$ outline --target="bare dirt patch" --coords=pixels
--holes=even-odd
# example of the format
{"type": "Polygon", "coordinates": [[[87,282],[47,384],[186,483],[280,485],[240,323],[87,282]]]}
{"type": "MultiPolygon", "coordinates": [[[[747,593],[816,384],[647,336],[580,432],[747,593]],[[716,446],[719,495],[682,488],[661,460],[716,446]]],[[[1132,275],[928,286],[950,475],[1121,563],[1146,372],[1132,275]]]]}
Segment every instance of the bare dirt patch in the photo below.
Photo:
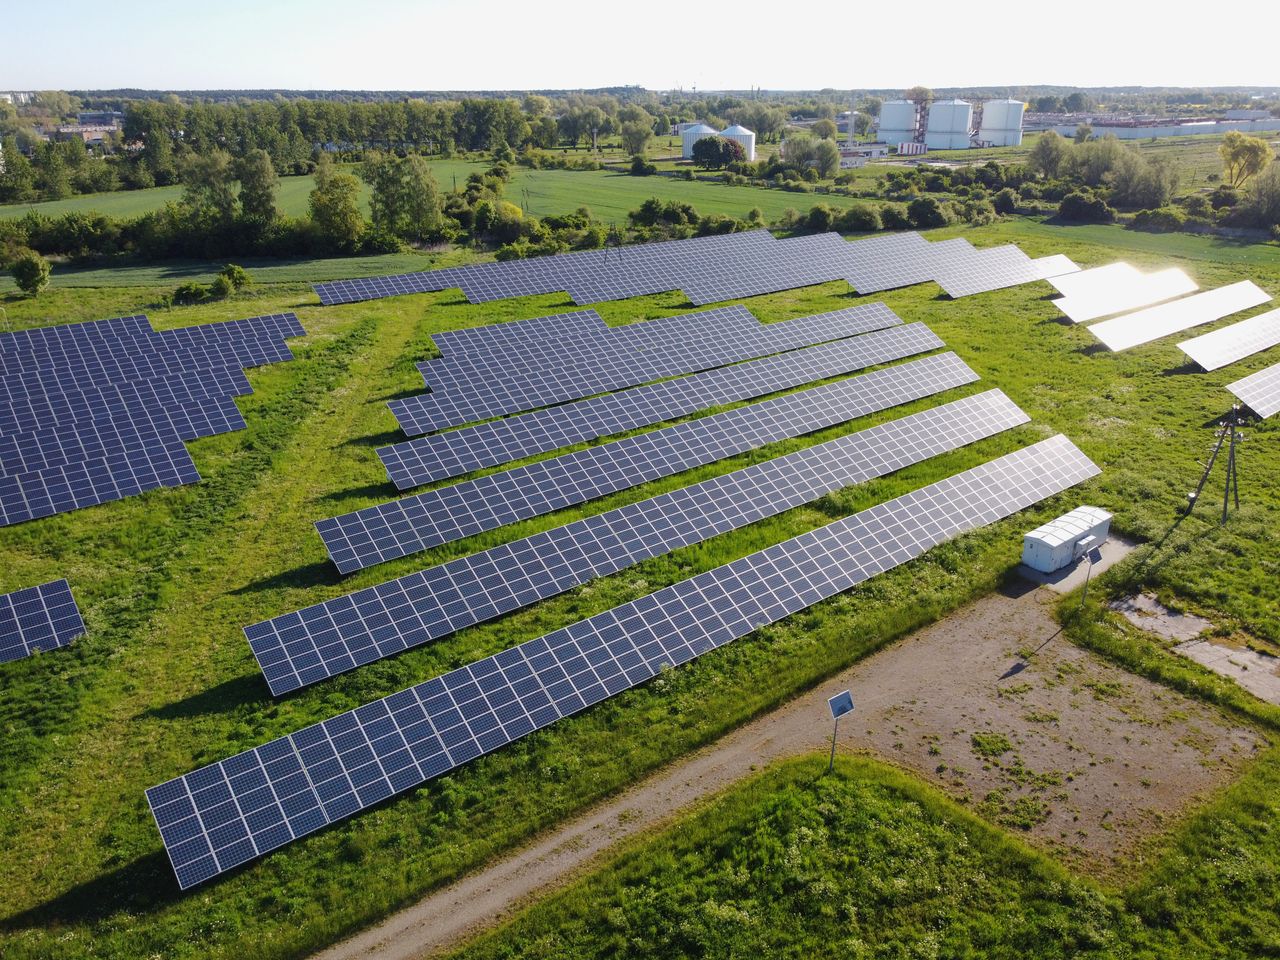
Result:
{"type": "Polygon", "coordinates": [[[1055,594],[1028,586],[1018,593],[993,594],[858,664],[853,668],[646,779],[624,793],[319,955],[324,960],[401,960],[439,954],[464,942],[571,880],[628,838],[665,825],[773,760],[827,748],[832,730],[826,698],[848,687],[856,700],[855,713],[840,724],[840,749],[872,749],[971,804],[984,815],[1096,872],[1109,872],[1150,835],[1209,791],[1229,781],[1264,743],[1257,732],[1229,724],[1215,711],[1100,660],[1061,639],[1051,612],[1055,594]]]}

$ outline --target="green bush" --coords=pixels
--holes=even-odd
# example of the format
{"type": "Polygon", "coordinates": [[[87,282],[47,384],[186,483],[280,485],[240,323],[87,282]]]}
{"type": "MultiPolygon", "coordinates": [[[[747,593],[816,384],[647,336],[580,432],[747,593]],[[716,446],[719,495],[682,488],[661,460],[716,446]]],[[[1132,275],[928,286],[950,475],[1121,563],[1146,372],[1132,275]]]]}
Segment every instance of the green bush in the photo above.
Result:
{"type": "Polygon", "coordinates": [[[224,299],[234,294],[236,289],[232,281],[226,275],[220,274],[214,280],[209,288],[209,294],[212,299],[224,299]]]}
{"type": "Polygon", "coordinates": [[[172,302],[177,305],[191,305],[200,303],[209,299],[210,293],[209,288],[195,281],[188,281],[178,286],[172,296],[172,302]]]}
{"type": "Polygon", "coordinates": [[[907,210],[907,217],[911,225],[920,229],[934,228],[945,226],[950,222],[950,217],[945,207],[935,197],[918,197],[909,204],[907,210]]]}
{"type": "Polygon", "coordinates": [[[239,291],[251,285],[252,283],[252,277],[245,269],[238,265],[234,264],[226,264],[218,275],[227,279],[235,291],[239,291]]]}
{"type": "Polygon", "coordinates": [[[657,167],[653,164],[648,162],[643,155],[637,155],[632,158],[630,169],[630,173],[634,176],[650,176],[657,173],[657,167]]]}
{"type": "Polygon", "coordinates": [[[837,219],[837,228],[843,232],[855,233],[880,231],[882,225],[881,216],[875,207],[863,204],[855,204],[840,213],[837,219]]]}
{"type": "Polygon", "coordinates": [[[29,296],[34,297],[47,288],[51,278],[51,266],[47,260],[34,251],[28,250],[19,255],[14,262],[11,271],[13,277],[20,290],[29,296]]]}
{"type": "Polygon", "coordinates": [[[1063,198],[1059,206],[1058,217],[1064,221],[1082,223],[1110,223],[1115,221],[1115,211],[1100,198],[1077,191],[1069,194],[1063,198]]]}
{"type": "Polygon", "coordinates": [[[994,197],[992,203],[995,212],[1002,215],[1010,215],[1016,213],[1018,198],[1018,194],[1010,188],[1006,187],[997,192],[994,197]]]}
{"type": "Polygon", "coordinates": [[[1176,232],[1184,227],[1187,218],[1182,212],[1175,208],[1166,206],[1157,209],[1139,211],[1134,217],[1131,223],[1132,229],[1150,232],[1176,232]]]}
{"type": "Polygon", "coordinates": [[[883,227],[887,230],[905,230],[911,228],[912,222],[904,209],[895,205],[887,205],[881,209],[880,216],[883,227]]]}

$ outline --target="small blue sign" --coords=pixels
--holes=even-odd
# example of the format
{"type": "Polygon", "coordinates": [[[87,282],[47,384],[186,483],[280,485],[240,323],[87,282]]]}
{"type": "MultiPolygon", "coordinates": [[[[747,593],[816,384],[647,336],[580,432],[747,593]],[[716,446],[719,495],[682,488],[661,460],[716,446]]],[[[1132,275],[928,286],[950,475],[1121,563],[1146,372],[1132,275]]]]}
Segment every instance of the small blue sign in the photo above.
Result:
{"type": "Polygon", "coordinates": [[[829,705],[833,719],[837,719],[846,714],[853,711],[854,707],[854,702],[850,691],[844,691],[829,699],[829,705]]]}

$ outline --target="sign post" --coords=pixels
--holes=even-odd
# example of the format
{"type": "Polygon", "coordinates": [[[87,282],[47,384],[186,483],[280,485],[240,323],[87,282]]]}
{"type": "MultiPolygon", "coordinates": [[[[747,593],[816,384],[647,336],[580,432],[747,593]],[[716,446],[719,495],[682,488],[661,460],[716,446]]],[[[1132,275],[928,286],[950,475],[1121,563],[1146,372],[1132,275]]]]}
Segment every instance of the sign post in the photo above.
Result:
{"type": "Polygon", "coordinates": [[[846,690],[829,699],[828,703],[833,718],[834,724],[828,774],[833,771],[838,729],[838,725],[840,717],[853,711],[854,707],[853,699],[850,691],[846,690]]]}

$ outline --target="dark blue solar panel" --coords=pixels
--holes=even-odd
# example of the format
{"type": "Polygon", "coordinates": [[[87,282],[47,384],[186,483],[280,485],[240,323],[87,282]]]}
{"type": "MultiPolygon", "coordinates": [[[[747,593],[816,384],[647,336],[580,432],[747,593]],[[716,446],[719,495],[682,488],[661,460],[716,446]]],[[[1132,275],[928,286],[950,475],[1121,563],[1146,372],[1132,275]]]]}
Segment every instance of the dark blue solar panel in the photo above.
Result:
{"type": "Polygon", "coordinates": [[[84,624],[66,580],[62,579],[0,596],[0,663],[28,656],[38,651],[45,651],[65,646],[84,633],[84,624]]]}
{"type": "Polygon", "coordinates": [[[147,798],[181,887],[191,887],[625,690],[920,555],[940,542],[1007,516],[1097,474],[1097,468],[1064,437],[1058,436],[753,554],[516,647],[149,789],[147,798]]]}
{"type": "Polygon", "coordinates": [[[246,635],[274,694],[278,695],[510,611],[629,566],[777,514],[847,486],[878,477],[1026,422],[1028,418],[999,391],[989,391],[843,437],[469,556],[246,628],[246,635]]]}
{"type": "Polygon", "coordinates": [[[585,399],[560,406],[415,439],[377,450],[391,479],[401,490],[602,437],[670,420],[716,406],[757,397],[942,347],[944,343],[922,324],[916,323],[618,392],[585,399]]]}

